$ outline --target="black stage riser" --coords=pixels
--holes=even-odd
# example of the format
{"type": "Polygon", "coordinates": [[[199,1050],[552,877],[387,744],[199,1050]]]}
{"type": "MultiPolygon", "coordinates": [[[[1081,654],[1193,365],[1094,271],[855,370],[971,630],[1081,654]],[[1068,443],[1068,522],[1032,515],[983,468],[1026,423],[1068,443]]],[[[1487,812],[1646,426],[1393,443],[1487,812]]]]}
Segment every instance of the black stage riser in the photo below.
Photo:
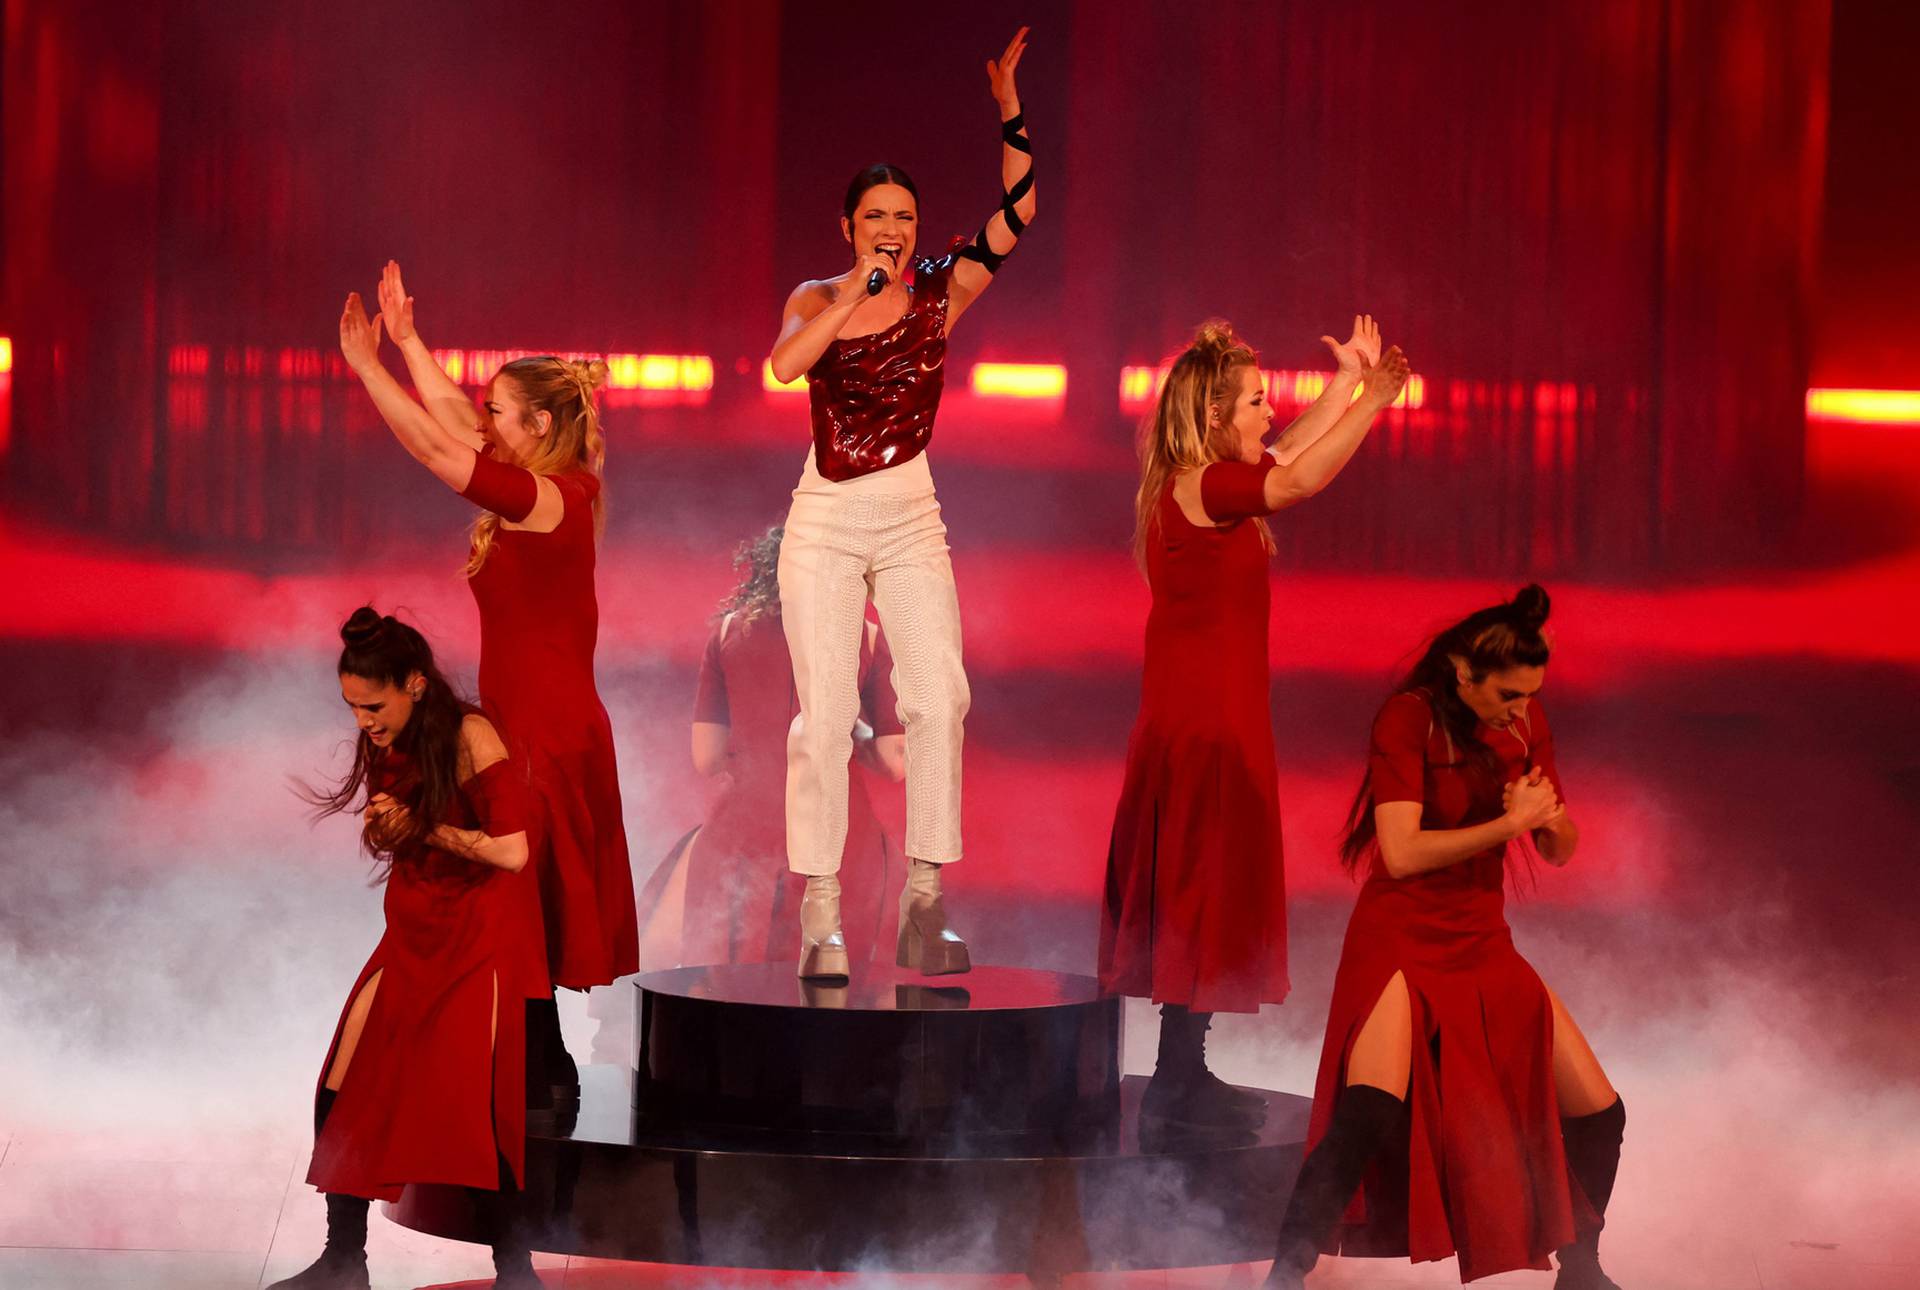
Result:
{"type": "MultiPolygon", "coordinates": [[[[1192,1133],[1144,1155],[1138,1147],[1104,1155],[951,1159],[712,1151],[537,1139],[529,1145],[527,1203],[542,1233],[535,1245],[550,1252],[674,1264],[832,1271],[889,1270],[980,1274],[1195,1266],[1270,1259],[1279,1217],[1300,1160],[1306,1099],[1272,1094],[1268,1126],[1256,1137],[1192,1133]]],[[[404,1226],[454,1239],[485,1241],[463,1190],[415,1185],[389,1213],[404,1226]]],[[[1128,1079],[1123,1132],[1136,1136],[1139,1080],[1128,1079]]]]}

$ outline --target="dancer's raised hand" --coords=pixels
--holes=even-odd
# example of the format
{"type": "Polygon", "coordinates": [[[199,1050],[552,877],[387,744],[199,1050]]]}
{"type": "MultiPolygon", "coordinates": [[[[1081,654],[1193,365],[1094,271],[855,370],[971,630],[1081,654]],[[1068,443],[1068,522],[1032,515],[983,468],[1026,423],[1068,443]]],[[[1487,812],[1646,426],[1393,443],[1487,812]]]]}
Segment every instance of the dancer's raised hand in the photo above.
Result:
{"type": "Polygon", "coordinates": [[[358,374],[379,365],[378,351],[380,343],[381,317],[377,313],[370,321],[358,292],[352,292],[347,296],[340,322],[340,348],[350,368],[358,374]]]}
{"type": "Polygon", "coordinates": [[[1020,111],[1020,104],[1015,82],[1015,69],[1026,48],[1026,37],[1030,28],[1023,26],[1017,32],[999,58],[987,60],[986,68],[992,94],[1001,109],[1003,119],[1009,119],[1020,111]]]}
{"type": "Polygon", "coordinates": [[[1362,354],[1360,371],[1365,397],[1382,409],[1392,404],[1404,388],[1410,374],[1410,363],[1397,345],[1387,350],[1377,365],[1368,363],[1362,354]]]}
{"type": "Polygon", "coordinates": [[[1380,363],[1381,347],[1380,330],[1371,315],[1356,315],[1353,324],[1353,334],[1346,343],[1338,343],[1331,335],[1323,335],[1320,339],[1333,352],[1340,374],[1357,379],[1361,377],[1364,362],[1368,367],[1380,363]]]}
{"type": "Polygon", "coordinates": [[[388,334],[397,345],[416,337],[413,319],[413,299],[407,295],[402,280],[400,266],[391,259],[385,265],[378,291],[379,308],[388,334]]]}

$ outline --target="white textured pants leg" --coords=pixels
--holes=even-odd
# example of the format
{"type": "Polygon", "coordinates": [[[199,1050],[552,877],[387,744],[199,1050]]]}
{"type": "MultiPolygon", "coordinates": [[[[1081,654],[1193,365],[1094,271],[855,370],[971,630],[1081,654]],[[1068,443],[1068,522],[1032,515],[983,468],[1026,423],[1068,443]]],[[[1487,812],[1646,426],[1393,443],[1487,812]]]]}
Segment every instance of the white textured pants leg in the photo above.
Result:
{"type": "Polygon", "coordinates": [[[786,793],[787,850],[790,870],[808,876],[838,873],[847,834],[848,779],[853,726],[857,716],[859,650],[869,589],[870,532],[861,525],[864,498],[798,495],[787,518],[778,567],[783,624],[790,652],[800,711],[789,730],[786,793]]]}
{"type": "Polygon", "coordinates": [[[962,661],[961,623],[948,545],[937,499],[931,494],[887,499],[892,510],[878,537],[871,577],[873,598],[895,662],[893,677],[905,734],[907,813],[906,855],[941,865],[961,858],[961,776],[963,725],[971,696],[962,661]]]}

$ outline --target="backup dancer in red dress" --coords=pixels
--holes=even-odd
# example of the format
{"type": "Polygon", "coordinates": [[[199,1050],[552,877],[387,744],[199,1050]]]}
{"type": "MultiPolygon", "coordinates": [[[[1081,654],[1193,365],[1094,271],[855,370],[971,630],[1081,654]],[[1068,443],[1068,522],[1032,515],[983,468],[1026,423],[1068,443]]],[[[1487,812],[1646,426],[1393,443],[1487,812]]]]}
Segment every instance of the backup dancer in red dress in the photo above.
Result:
{"type": "MultiPolygon", "coordinates": [[[[723,606],[709,636],[700,671],[691,732],[693,762],[703,776],[725,776],[725,785],[699,832],[684,845],[687,875],[681,958],[682,963],[757,962],[797,953],[797,893],[784,877],[785,836],[784,801],[788,734],[800,709],[780,616],[777,575],[782,530],[777,527],[743,546],[735,564],[746,568],[745,578],[723,606]]],[[[877,955],[887,933],[885,896],[901,879],[901,855],[882,827],[868,795],[863,773],[849,774],[848,825],[841,871],[846,883],[841,916],[863,950],[877,955]]],[[[904,777],[904,741],[891,682],[892,657],[876,622],[864,623],[858,668],[861,719],[854,734],[855,757],[896,782],[904,777]]]]}
{"type": "Polygon", "coordinates": [[[1111,833],[1099,953],[1101,988],[1162,1003],[1159,1057],[1143,1108],[1153,1116],[1195,1124],[1244,1124],[1263,1104],[1216,1079],[1204,1064],[1204,1037],[1213,1011],[1252,1012],[1287,995],[1285,896],[1268,678],[1269,536],[1262,517],[1314,495],[1331,481],[1405,382],[1408,364],[1396,348],[1380,360],[1378,332],[1370,318],[1356,318],[1353,339],[1332,346],[1341,366],[1320,398],[1281,435],[1270,452],[1261,449],[1272,416],[1255,353],[1221,323],[1208,323],[1172,364],[1144,433],[1135,550],[1151,588],[1140,712],[1130,738],[1123,786],[1111,833]]]}
{"type": "Polygon", "coordinates": [[[354,764],[343,785],[311,796],[323,815],[354,808],[366,793],[364,846],[385,865],[385,933],[354,984],[322,1069],[315,1110],[316,1143],[307,1181],[327,1195],[328,1240],[318,1261],[274,1290],[363,1290],[370,1284],[364,1244],[371,1199],[397,1200],[409,1182],[474,1187],[476,1203],[494,1233],[498,1287],[538,1287],[527,1250],[510,1215],[523,1167],[523,1000],[548,992],[544,972],[528,977],[525,947],[535,909],[527,866],[531,811],[524,767],[510,759],[492,723],[457,699],[436,667],[428,644],[413,628],[363,607],[342,627],[341,691],[359,726],[354,764]]]}
{"type": "Polygon", "coordinates": [[[1546,676],[1548,595],[1531,585],[1508,603],[1481,610],[1438,635],[1374,721],[1367,776],[1355,801],[1342,851],[1348,869],[1367,868],[1337,971],[1304,1162],[1284,1220],[1269,1286],[1299,1287],[1321,1251],[1437,1260],[1458,1253],[1462,1281],[1519,1268],[1546,1268],[1549,1251],[1559,1252],[1558,1290],[1619,1290],[1598,1265],[1597,1244],[1617,1167],[1625,1120],[1624,1106],[1565,1007],[1516,950],[1503,912],[1508,845],[1527,837],[1548,864],[1567,864],[1579,838],[1563,802],[1552,732],[1538,694],[1546,676]]]}
{"type": "Polygon", "coordinates": [[[839,916],[839,869],[846,835],[850,734],[858,708],[857,659],[867,602],[871,599],[892,643],[906,746],[908,880],[902,894],[898,963],[935,975],[969,970],[968,947],[947,925],[939,868],[961,858],[960,800],[962,725],[970,697],[962,661],[959,611],[947,543],[926,454],[943,385],[946,341],[964,311],[981,295],[1035,212],[1031,153],[1013,74],[1026,46],[1024,27],[987,71],[1001,118],[1003,201],[972,241],[956,237],[940,258],[914,260],[918,201],[913,182],[896,167],[876,165],[857,174],[847,192],[841,229],[855,256],[854,266],[837,277],[803,283],[790,295],[769,364],[777,380],[809,377],[813,441],[786,523],[779,575],[783,618],[801,710],[788,743],[787,842],[790,869],[808,876],[802,906],[801,977],[840,977],[847,973],[848,954],[839,916]],[[915,266],[911,289],[899,281],[902,264],[915,266]]]}
{"type": "MultiPolygon", "coordinates": [[[[553,985],[584,990],[637,970],[637,918],[610,724],[594,683],[598,614],[594,580],[604,444],[593,396],[606,366],[541,356],[510,361],[493,377],[479,411],[437,365],[417,334],[398,266],[389,262],[380,287],[382,314],[369,325],[357,295],[350,296],[341,322],[343,351],[401,445],[444,483],[483,510],[474,526],[467,572],[481,618],[480,697],[515,753],[528,763],[545,815],[546,846],[536,867],[553,985]],[[422,406],[381,366],[377,351],[382,320],[401,347],[422,406]]],[[[528,1021],[532,1105],[577,1105],[578,1073],[561,1040],[556,1009],[550,997],[530,1006],[528,1021]]]]}

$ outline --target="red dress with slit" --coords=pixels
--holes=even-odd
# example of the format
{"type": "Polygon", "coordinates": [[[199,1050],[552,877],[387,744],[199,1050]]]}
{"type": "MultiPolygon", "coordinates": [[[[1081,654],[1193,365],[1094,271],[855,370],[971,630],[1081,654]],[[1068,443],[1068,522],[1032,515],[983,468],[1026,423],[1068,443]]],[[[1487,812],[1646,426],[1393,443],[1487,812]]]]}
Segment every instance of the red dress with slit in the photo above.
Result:
{"type": "MultiPolygon", "coordinates": [[[[798,903],[803,881],[787,869],[785,804],[788,733],[799,710],[789,650],[777,614],[747,621],[731,613],[714,626],[703,655],[692,721],[730,727],[728,780],[690,845],[681,958],[686,964],[774,961],[796,956],[799,951],[798,903]]],[[[884,833],[857,764],[849,774],[848,831],[842,862],[842,925],[855,952],[892,955],[894,934],[889,893],[897,890],[904,872],[902,853],[884,833]]],[[[870,618],[862,638],[858,674],[862,716],[878,737],[903,733],[891,677],[893,663],[884,634],[870,618]]]]}
{"type": "MultiPolygon", "coordinates": [[[[1337,970],[1307,1143],[1309,1151],[1328,1130],[1354,1038],[1394,973],[1404,973],[1414,1018],[1409,1135],[1382,1153],[1327,1246],[1331,1253],[1436,1260],[1458,1253],[1462,1281],[1517,1268],[1547,1268],[1547,1254],[1575,1238],[1575,1219],[1591,1212],[1567,1174],[1552,1068],[1553,1016],[1545,986],[1516,949],[1503,913],[1507,847],[1495,847],[1444,869],[1395,880],[1375,856],[1351,917],[1337,970]]],[[[1435,716],[1423,690],[1391,697],[1374,722],[1368,772],[1371,802],[1420,801],[1423,830],[1469,828],[1501,816],[1503,786],[1537,766],[1560,788],[1547,714],[1537,698],[1508,730],[1481,725],[1477,732],[1499,759],[1497,778],[1472,765],[1435,716]]]]}
{"type": "Polygon", "coordinates": [[[1147,621],[1141,707],[1129,741],[1124,780],[1110,838],[1099,953],[1099,978],[1103,990],[1206,1011],[1252,1012],[1287,995],[1286,904],[1268,675],[1269,557],[1252,517],[1265,514],[1264,479],[1274,463],[1264,456],[1259,464],[1216,462],[1204,468],[1201,485],[1203,509],[1226,526],[1194,526],[1174,500],[1171,480],[1162,494],[1146,557],[1153,604],[1147,621]]]}
{"type": "MultiPolygon", "coordinates": [[[[536,864],[552,984],[579,989],[606,984],[639,968],[637,914],[610,722],[593,680],[598,614],[594,582],[596,555],[592,505],[601,481],[583,468],[548,477],[563,496],[563,519],[551,533],[498,528],[486,564],[469,580],[480,614],[481,642],[478,682],[482,706],[497,725],[510,751],[528,765],[544,814],[546,845],[536,864]]],[[[537,499],[536,477],[528,471],[481,454],[464,497],[514,523],[526,519],[537,499]]]]}
{"type": "MultiPolygon", "coordinates": [[[[316,1142],[307,1181],[324,1192],[395,1201],[406,1183],[438,1183],[492,1189],[498,1186],[498,1157],[504,1155],[518,1181],[524,1156],[524,999],[546,993],[544,974],[528,978],[525,946],[533,907],[531,869],[511,872],[422,846],[395,861],[384,885],[385,932],[348,995],[319,1079],[323,1086],[353,1001],[376,972],[381,977],[348,1071],[316,1142]]],[[[446,823],[500,837],[531,830],[533,810],[523,768],[509,758],[486,768],[461,784],[446,823]]],[[[418,775],[404,754],[389,749],[377,765],[369,787],[405,803],[417,802],[418,775]]]]}

